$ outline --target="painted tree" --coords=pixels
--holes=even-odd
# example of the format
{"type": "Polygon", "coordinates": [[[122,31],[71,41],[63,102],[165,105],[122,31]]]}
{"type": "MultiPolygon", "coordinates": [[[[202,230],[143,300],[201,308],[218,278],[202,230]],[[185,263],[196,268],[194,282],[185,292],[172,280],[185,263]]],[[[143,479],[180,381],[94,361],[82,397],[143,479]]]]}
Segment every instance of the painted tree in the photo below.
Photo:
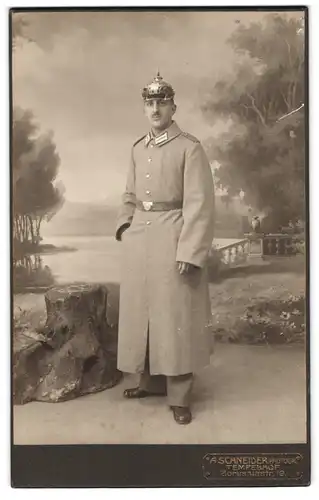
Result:
{"type": "Polygon", "coordinates": [[[40,228],[43,220],[49,220],[63,204],[63,190],[60,185],[55,183],[60,161],[51,133],[44,135],[36,135],[37,130],[30,112],[15,108],[14,113],[12,139],[13,201],[13,212],[14,238],[21,243],[28,241],[34,244],[38,243],[40,238],[40,228]]]}
{"type": "MultiPolygon", "coordinates": [[[[40,229],[42,221],[50,219],[62,205],[64,200],[62,187],[55,183],[60,162],[60,158],[56,151],[52,133],[40,135],[31,111],[22,109],[18,107],[13,107],[11,145],[12,188],[13,212],[12,216],[13,224],[13,234],[15,242],[15,253],[21,253],[21,246],[17,248],[17,244],[29,242],[34,245],[40,241],[40,229]]],[[[17,39],[31,39],[24,34],[27,24],[22,17],[14,14],[11,16],[12,28],[12,50],[15,50],[17,39]]]]}
{"type": "Polygon", "coordinates": [[[221,164],[217,173],[218,183],[232,195],[238,194],[241,190],[245,193],[245,202],[266,213],[271,227],[285,224],[290,219],[304,216],[305,140],[304,115],[301,106],[305,100],[304,32],[302,18],[288,18],[282,15],[269,15],[260,23],[254,23],[247,27],[241,26],[234,32],[228,42],[238,54],[237,62],[230,74],[219,80],[202,105],[203,114],[211,123],[217,116],[229,121],[230,126],[228,131],[209,145],[209,155],[221,164]],[[299,108],[298,113],[292,113],[290,120],[279,119],[299,108]]]}

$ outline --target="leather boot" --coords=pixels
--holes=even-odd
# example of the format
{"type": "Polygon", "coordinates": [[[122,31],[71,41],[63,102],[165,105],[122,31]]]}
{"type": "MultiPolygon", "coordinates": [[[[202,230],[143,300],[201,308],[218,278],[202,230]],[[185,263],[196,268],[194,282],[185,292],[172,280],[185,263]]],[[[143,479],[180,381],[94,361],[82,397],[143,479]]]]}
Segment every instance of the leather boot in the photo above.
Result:
{"type": "Polygon", "coordinates": [[[166,396],[166,393],[158,393],[146,391],[145,390],[140,388],[141,387],[137,387],[124,390],[123,396],[129,399],[139,399],[148,397],[153,396],[166,396]]]}
{"type": "Polygon", "coordinates": [[[175,421],[179,424],[185,425],[190,423],[192,420],[192,415],[189,407],[170,406],[173,412],[173,413],[175,421]]]}

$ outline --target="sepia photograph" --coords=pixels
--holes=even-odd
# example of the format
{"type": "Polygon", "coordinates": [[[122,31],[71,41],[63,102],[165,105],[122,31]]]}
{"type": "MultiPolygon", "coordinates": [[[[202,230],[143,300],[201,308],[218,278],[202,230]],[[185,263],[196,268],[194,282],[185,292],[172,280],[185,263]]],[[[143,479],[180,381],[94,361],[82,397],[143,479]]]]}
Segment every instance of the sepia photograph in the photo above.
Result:
{"type": "MultiPolygon", "coordinates": [[[[12,445],[211,445],[210,451],[223,445],[302,445],[309,445],[308,384],[308,219],[307,58],[306,7],[276,9],[12,9],[10,13],[11,73],[11,145],[12,445]]],[[[301,456],[285,462],[266,457],[229,460],[217,473],[232,478],[302,479],[302,472],[288,472],[301,456]]],[[[215,473],[203,467],[203,481],[215,473]]],[[[209,457],[209,467],[222,461],[209,457]]]]}

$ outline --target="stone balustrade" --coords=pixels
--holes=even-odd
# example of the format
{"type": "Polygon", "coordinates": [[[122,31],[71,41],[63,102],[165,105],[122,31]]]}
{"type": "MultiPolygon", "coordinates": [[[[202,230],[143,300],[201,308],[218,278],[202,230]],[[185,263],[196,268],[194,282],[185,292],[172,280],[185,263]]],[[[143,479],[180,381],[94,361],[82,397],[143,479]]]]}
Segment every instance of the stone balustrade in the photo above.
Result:
{"type": "Polygon", "coordinates": [[[262,240],[263,244],[263,255],[268,256],[266,255],[283,256],[288,255],[292,255],[296,253],[296,242],[298,239],[298,237],[294,235],[284,234],[270,234],[264,236],[262,240]]]}
{"type": "Polygon", "coordinates": [[[217,252],[221,257],[222,266],[233,267],[244,263],[255,258],[263,260],[267,256],[281,257],[279,256],[291,256],[298,253],[297,244],[304,240],[304,237],[299,235],[278,233],[279,234],[263,234],[251,233],[245,234],[245,238],[213,249],[213,252],[217,252]]]}
{"type": "Polygon", "coordinates": [[[221,259],[222,265],[227,267],[234,266],[244,263],[247,259],[249,254],[249,239],[245,238],[229,244],[215,248],[213,251],[220,255],[221,255],[221,259]]]}
{"type": "Polygon", "coordinates": [[[244,235],[253,243],[259,242],[261,254],[266,257],[269,256],[288,256],[295,255],[298,251],[298,243],[304,242],[304,235],[297,234],[279,233],[271,233],[267,234],[248,234],[244,235]]]}

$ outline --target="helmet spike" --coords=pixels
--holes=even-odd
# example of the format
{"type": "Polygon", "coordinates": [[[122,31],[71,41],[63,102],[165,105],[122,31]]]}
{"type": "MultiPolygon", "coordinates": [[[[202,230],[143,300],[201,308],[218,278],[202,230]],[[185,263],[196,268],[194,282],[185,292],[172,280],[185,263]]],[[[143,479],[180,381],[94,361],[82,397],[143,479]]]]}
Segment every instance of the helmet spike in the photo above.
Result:
{"type": "Polygon", "coordinates": [[[160,76],[160,71],[158,68],[157,73],[155,80],[158,81],[164,80],[163,79],[161,75],[160,76]]]}

